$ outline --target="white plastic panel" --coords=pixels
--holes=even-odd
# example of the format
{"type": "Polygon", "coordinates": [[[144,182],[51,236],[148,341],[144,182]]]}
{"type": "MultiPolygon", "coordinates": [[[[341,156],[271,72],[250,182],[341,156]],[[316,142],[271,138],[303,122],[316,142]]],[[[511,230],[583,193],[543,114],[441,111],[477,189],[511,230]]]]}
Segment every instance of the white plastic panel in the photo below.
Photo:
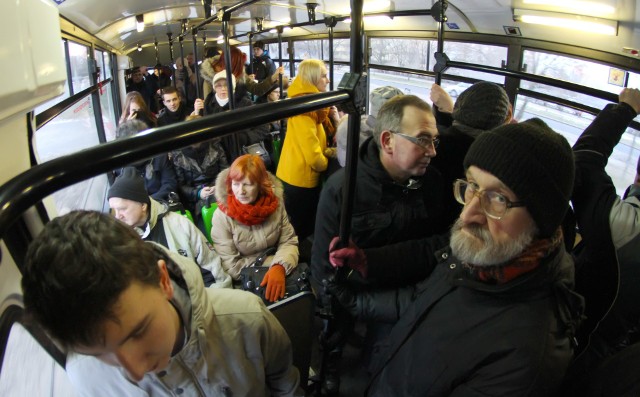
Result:
{"type": "Polygon", "coordinates": [[[65,61],[61,45],[59,14],[53,2],[46,0],[19,0],[3,3],[3,14],[0,26],[0,36],[7,38],[0,43],[0,64],[6,66],[0,86],[0,120],[17,113],[31,110],[37,105],[64,92],[66,73],[65,61]]]}

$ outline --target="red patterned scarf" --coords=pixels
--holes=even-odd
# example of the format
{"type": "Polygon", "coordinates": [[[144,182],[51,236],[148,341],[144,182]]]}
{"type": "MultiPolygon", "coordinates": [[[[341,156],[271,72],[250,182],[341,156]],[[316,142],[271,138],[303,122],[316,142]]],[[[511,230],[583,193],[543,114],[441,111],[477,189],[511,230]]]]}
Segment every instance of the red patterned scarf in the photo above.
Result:
{"type": "Polygon", "coordinates": [[[486,283],[495,284],[503,284],[521,275],[531,271],[538,267],[541,259],[545,258],[559,247],[563,239],[562,229],[560,227],[552,237],[533,241],[521,254],[506,265],[486,266],[477,266],[470,264],[465,264],[465,267],[470,270],[473,277],[478,280],[486,283]]]}
{"type": "Polygon", "coordinates": [[[243,204],[238,201],[232,193],[229,193],[227,199],[227,204],[219,204],[219,208],[230,217],[243,224],[249,226],[257,225],[263,223],[267,217],[274,213],[278,206],[279,201],[272,191],[269,191],[268,194],[264,194],[252,204],[243,204]]]}

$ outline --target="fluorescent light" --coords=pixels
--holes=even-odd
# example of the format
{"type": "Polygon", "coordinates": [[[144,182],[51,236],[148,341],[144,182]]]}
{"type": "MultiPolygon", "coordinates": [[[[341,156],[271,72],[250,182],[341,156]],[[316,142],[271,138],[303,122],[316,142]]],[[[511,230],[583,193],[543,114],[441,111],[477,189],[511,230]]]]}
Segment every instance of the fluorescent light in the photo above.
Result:
{"type": "Polygon", "coordinates": [[[579,15],[531,10],[514,9],[513,16],[514,21],[565,28],[606,35],[617,35],[618,21],[579,15]]]}
{"type": "Polygon", "coordinates": [[[615,10],[614,6],[600,2],[593,1],[571,0],[564,0],[560,2],[556,0],[523,0],[523,4],[532,5],[538,5],[551,6],[555,8],[565,9],[571,12],[588,12],[593,15],[609,15],[614,14],[615,10]]]}
{"type": "Polygon", "coordinates": [[[144,22],[144,16],[143,14],[139,14],[137,15],[136,16],[136,27],[138,32],[143,32],[145,27],[144,22]]]}

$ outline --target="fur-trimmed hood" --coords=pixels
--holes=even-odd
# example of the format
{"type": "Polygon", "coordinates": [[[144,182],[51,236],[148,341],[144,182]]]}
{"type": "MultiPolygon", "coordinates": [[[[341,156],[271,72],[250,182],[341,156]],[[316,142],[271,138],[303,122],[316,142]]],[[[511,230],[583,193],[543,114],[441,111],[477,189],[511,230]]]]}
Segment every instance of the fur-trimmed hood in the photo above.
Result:
{"type": "Polygon", "coordinates": [[[200,71],[201,77],[210,83],[216,73],[213,68],[213,63],[217,62],[220,56],[216,54],[216,56],[210,58],[206,58],[200,65],[200,71]]]}
{"type": "MultiPolygon", "coordinates": [[[[229,172],[229,167],[219,173],[217,177],[215,183],[215,193],[216,201],[220,204],[227,204],[227,200],[228,194],[225,182],[229,172]]],[[[272,188],[275,195],[282,204],[283,200],[284,190],[281,181],[268,171],[267,172],[272,183],[272,188]]]]}

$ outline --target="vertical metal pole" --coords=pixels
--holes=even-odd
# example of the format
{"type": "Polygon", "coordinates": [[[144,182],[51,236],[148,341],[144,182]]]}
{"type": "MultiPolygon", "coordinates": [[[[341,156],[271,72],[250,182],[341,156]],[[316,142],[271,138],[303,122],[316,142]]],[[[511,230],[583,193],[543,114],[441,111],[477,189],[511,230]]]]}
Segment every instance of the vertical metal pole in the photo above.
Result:
{"type": "Polygon", "coordinates": [[[184,40],[181,34],[178,39],[179,41],[180,55],[181,61],[183,65],[183,71],[182,75],[184,92],[185,98],[183,99],[187,102],[189,86],[190,82],[189,75],[188,71],[184,69],[189,67],[188,62],[184,58],[183,40],[184,40]]]}
{"type": "MultiPolygon", "coordinates": [[[[277,27],[278,39],[278,46],[279,66],[282,66],[282,35],[283,29],[282,25],[277,27]]],[[[280,99],[284,98],[283,97],[283,75],[281,74],[279,75],[279,79],[280,99]]]]}
{"type": "MultiPolygon", "coordinates": [[[[222,30],[224,43],[225,47],[224,46],[225,69],[227,72],[227,82],[229,102],[229,110],[235,109],[234,91],[233,87],[232,74],[233,73],[231,61],[230,39],[229,36],[229,24],[231,13],[227,11],[227,7],[225,7],[218,13],[221,14],[222,30]]],[[[242,149],[238,140],[236,134],[230,134],[231,140],[230,144],[235,148],[238,155],[242,154],[242,149]]],[[[231,162],[236,159],[229,159],[229,162],[231,162]]]]}
{"type": "Polygon", "coordinates": [[[333,91],[334,89],[334,53],[333,49],[334,45],[334,25],[328,27],[329,49],[329,62],[330,84],[330,90],[333,91]]]}
{"type": "Polygon", "coordinates": [[[160,62],[159,58],[158,43],[157,39],[154,38],[154,44],[155,52],[156,64],[159,64],[160,62]]]}
{"type": "Polygon", "coordinates": [[[197,42],[197,29],[194,27],[192,30],[193,49],[194,57],[194,72],[196,76],[196,94],[197,98],[201,98],[201,92],[200,79],[198,67],[198,63],[197,42]]]}
{"type": "Polygon", "coordinates": [[[253,33],[249,33],[248,36],[249,40],[248,45],[249,43],[249,70],[250,74],[254,74],[253,62],[254,60],[253,50],[252,43],[253,33]]]}
{"type": "MultiPolygon", "coordinates": [[[[439,9],[438,7],[439,14],[437,18],[436,17],[438,31],[437,44],[437,53],[443,54],[444,52],[443,45],[444,47],[444,24],[446,20],[445,14],[446,8],[446,1],[441,0],[439,9]]],[[[438,70],[435,76],[435,84],[441,85],[442,76],[443,70],[438,70]]]]}
{"type": "MultiPolygon", "coordinates": [[[[355,183],[357,175],[357,156],[360,127],[360,115],[363,110],[357,108],[355,112],[349,115],[348,124],[347,154],[341,213],[339,238],[340,236],[340,242],[343,246],[348,244],[351,226],[351,220],[353,209],[353,200],[355,193],[355,183]]],[[[362,10],[363,4],[363,0],[351,0],[352,20],[351,33],[350,37],[351,45],[350,60],[350,72],[355,74],[362,75],[363,69],[364,51],[364,33],[363,14],[362,10]]]]}
{"type": "Polygon", "coordinates": [[[171,31],[167,33],[168,39],[169,50],[170,56],[170,61],[172,73],[172,79],[174,88],[176,87],[176,83],[175,68],[173,67],[174,61],[173,48],[172,35],[171,31]]]}

